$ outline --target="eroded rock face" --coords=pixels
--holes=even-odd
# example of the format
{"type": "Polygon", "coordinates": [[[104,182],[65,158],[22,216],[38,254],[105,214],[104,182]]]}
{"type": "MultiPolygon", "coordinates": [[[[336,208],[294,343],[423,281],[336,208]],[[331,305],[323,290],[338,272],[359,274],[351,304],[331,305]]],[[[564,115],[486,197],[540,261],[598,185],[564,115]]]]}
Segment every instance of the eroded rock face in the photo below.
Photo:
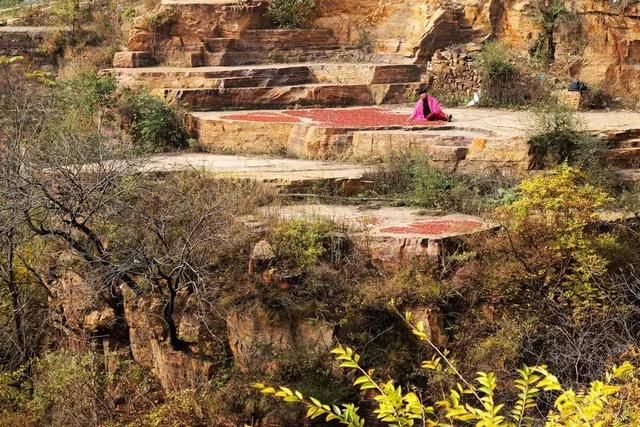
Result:
{"type": "Polygon", "coordinates": [[[236,362],[242,371],[264,373],[273,372],[281,362],[295,354],[310,358],[319,357],[328,354],[333,345],[333,337],[334,331],[331,325],[321,320],[311,321],[304,319],[278,319],[266,309],[260,306],[256,307],[246,312],[234,312],[229,314],[227,321],[229,343],[236,362]]]}
{"type": "Polygon", "coordinates": [[[420,321],[424,326],[424,328],[429,340],[435,345],[440,348],[444,348],[447,343],[447,338],[444,326],[444,317],[442,311],[436,307],[426,306],[414,306],[405,310],[412,314],[412,324],[417,325],[420,321]]]}
{"type": "MultiPolygon", "coordinates": [[[[554,68],[569,77],[579,79],[593,85],[601,85],[618,95],[640,97],[639,69],[640,61],[640,6],[637,2],[625,8],[619,6],[624,2],[614,2],[603,0],[581,0],[566,6],[571,13],[557,25],[554,36],[556,54],[554,68]]],[[[540,33],[540,27],[535,23],[536,11],[534,2],[529,0],[511,0],[504,3],[495,29],[499,39],[503,40],[523,53],[530,49],[540,33]]]]}
{"type": "Polygon", "coordinates": [[[167,331],[163,317],[164,304],[157,296],[151,295],[136,296],[133,292],[125,292],[125,308],[130,330],[130,347],[134,358],[138,363],[152,371],[157,377],[164,390],[169,392],[182,390],[206,383],[214,372],[214,357],[202,350],[206,348],[205,342],[195,348],[188,344],[199,342],[201,338],[199,328],[200,323],[190,308],[189,295],[179,295],[176,302],[176,323],[178,324],[179,336],[186,344],[185,349],[177,350],[173,349],[169,343],[167,331]]]}
{"type": "Polygon", "coordinates": [[[51,288],[53,297],[49,303],[60,308],[61,322],[67,327],[79,334],[111,330],[115,325],[116,317],[114,312],[98,294],[92,289],[84,278],[76,272],[68,270],[52,283],[51,288]]]}

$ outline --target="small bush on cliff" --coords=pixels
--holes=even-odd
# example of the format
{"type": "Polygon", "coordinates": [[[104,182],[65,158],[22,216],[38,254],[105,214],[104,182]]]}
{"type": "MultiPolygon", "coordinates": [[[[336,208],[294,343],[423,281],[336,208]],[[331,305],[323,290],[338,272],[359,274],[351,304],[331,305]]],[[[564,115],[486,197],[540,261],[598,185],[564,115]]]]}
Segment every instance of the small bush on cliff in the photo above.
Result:
{"type": "Polygon", "coordinates": [[[312,221],[293,219],[295,220],[285,221],[278,225],[274,231],[274,243],[280,258],[286,262],[291,263],[294,268],[304,270],[315,265],[326,252],[327,234],[334,230],[335,226],[329,222],[320,220],[312,221]]]}
{"type": "Polygon", "coordinates": [[[268,15],[276,26],[280,28],[303,28],[309,24],[313,13],[315,9],[315,0],[274,0],[270,2],[268,10],[268,15]]]}
{"type": "Polygon", "coordinates": [[[516,58],[507,45],[499,42],[490,42],[485,45],[478,56],[478,61],[482,79],[482,90],[481,105],[489,107],[519,106],[538,102],[546,97],[546,91],[540,80],[530,76],[519,67],[515,65],[516,58]]]}
{"type": "Polygon", "coordinates": [[[167,104],[161,99],[150,94],[146,91],[126,91],[123,95],[120,108],[124,126],[130,132],[134,146],[146,153],[151,153],[173,149],[186,148],[188,144],[188,136],[181,117],[177,109],[167,104]]]}
{"type": "Polygon", "coordinates": [[[531,134],[529,141],[530,153],[533,157],[531,169],[543,169],[557,166],[565,162],[582,170],[593,185],[616,191],[619,186],[619,179],[611,169],[604,164],[604,151],[606,147],[605,143],[595,136],[586,131],[583,123],[575,112],[561,105],[551,104],[539,109],[534,112],[531,134]]]}
{"type": "Polygon", "coordinates": [[[499,202],[510,186],[505,179],[494,177],[475,177],[457,174],[441,170],[422,153],[403,153],[390,156],[382,167],[367,178],[374,182],[373,195],[390,197],[396,205],[410,205],[424,208],[475,214],[482,212],[499,202]]]}
{"type": "Polygon", "coordinates": [[[535,18],[539,28],[540,32],[538,37],[529,51],[531,57],[545,64],[553,63],[555,56],[555,39],[554,34],[558,26],[569,13],[563,0],[538,0],[536,4],[536,14],[535,18]]]}

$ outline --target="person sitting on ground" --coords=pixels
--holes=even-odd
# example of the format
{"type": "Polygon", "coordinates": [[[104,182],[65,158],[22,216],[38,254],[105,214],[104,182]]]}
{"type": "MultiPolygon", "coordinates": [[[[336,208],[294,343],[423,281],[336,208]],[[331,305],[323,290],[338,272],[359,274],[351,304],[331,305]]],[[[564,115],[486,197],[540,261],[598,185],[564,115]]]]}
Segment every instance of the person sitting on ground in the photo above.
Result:
{"type": "Polygon", "coordinates": [[[440,102],[435,97],[428,95],[425,89],[419,91],[419,99],[411,116],[412,121],[413,120],[442,121],[451,121],[452,117],[451,115],[446,115],[441,106],[440,102]]]}

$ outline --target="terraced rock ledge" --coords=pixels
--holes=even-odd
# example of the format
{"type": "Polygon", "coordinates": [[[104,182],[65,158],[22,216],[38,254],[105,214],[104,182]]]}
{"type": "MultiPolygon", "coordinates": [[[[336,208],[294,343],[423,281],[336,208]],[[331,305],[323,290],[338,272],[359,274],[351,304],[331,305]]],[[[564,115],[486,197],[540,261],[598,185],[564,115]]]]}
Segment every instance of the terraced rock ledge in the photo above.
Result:
{"type": "Polygon", "coordinates": [[[244,219],[248,223],[254,225],[262,220],[309,218],[315,218],[329,220],[346,227],[351,236],[362,244],[366,244],[372,255],[372,260],[388,270],[397,270],[421,259],[428,259],[437,263],[440,258],[456,248],[460,238],[474,234],[488,232],[496,228],[496,225],[474,216],[457,214],[434,216],[417,209],[402,207],[367,208],[363,206],[310,204],[263,208],[256,216],[244,219]]]}

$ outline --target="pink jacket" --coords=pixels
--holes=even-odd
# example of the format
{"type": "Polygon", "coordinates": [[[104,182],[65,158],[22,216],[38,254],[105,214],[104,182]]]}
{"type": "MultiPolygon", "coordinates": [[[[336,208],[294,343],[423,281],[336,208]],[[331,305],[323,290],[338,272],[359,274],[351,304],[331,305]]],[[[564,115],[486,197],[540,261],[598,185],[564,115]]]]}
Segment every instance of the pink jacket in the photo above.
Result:
{"type": "MultiPolygon", "coordinates": [[[[421,98],[417,103],[412,114],[411,118],[415,120],[425,120],[426,118],[424,112],[424,102],[421,98]]],[[[441,105],[437,99],[431,96],[427,96],[427,100],[430,112],[431,113],[435,113],[437,114],[442,112],[442,108],[441,105]]]]}

